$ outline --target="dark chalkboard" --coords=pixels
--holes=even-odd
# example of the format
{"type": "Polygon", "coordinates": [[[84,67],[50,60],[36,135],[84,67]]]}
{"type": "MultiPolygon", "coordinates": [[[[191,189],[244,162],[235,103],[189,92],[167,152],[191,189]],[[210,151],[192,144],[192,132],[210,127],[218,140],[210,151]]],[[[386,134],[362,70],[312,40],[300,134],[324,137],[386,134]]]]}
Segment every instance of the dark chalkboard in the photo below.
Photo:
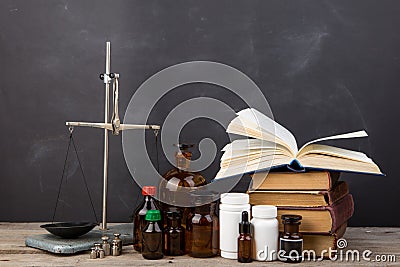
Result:
{"type": "MultiPolygon", "coordinates": [[[[246,74],[256,82],[268,100],[276,120],[292,130],[300,143],[322,136],[362,129],[367,129],[369,139],[335,143],[341,146],[364,151],[376,161],[388,176],[384,177],[344,174],[342,179],[348,181],[355,200],[356,211],[350,225],[398,226],[397,193],[400,184],[396,152],[400,149],[397,138],[400,134],[397,117],[399,113],[400,61],[399,2],[386,0],[324,1],[317,0],[281,1],[133,1],[127,0],[105,1],[90,1],[44,0],[30,1],[2,0],[0,4],[0,69],[2,80],[0,86],[1,158],[0,221],[49,221],[51,217],[62,170],[68,137],[65,121],[103,121],[104,86],[97,76],[104,71],[104,49],[106,40],[112,41],[112,70],[121,73],[120,108],[122,113],[126,108],[130,98],[141,83],[155,73],[174,64],[196,60],[210,60],[233,66],[246,74]]],[[[138,201],[139,188],[132,179],[124,161],[120,137],[110,137],[110,151],[109,220],[114,221],[127,221],[138,201]]],[[[103,131],[83,128],[74,132],[79,151],[97,212],[101,213],[103,131]]],[[[247,106],[238,97],[217,86],[208,84],[191,84],[179,87],[160,100],[152,114],[151,123],[161,124],[170,110],[182,101],[195,97],[206,96],[222,100],[237,110],[247,106]]],[[[77,160],[72,157],[69,161],[68,170],[56,219],[61,220],[91,219],[90,204],[79,174],[77,160]]],[[[210,120],[200,119],[189,123],[182,133],[182,139],[198,142],[205,137],[213,138],[220,150],[228,141],[224,129],[210,120]]],[[[202,173],[209,179],[218,171],[218,159],[202,173]]],[[[148,135],[149,155],[155,160],[154,139],[148,135]]],[[[160,154],[160,171],[165,172],[171,166],[160,154]]],[[[244,190],[244,181],[235,190],[244,190]]]]}

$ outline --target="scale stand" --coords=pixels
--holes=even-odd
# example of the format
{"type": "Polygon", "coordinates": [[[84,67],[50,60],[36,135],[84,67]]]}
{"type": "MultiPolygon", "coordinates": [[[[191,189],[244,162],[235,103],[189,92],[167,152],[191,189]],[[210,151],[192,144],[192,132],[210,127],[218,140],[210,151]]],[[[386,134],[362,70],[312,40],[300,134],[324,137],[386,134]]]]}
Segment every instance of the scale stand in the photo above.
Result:
{"type": "Polygon", "coordinates": [[[103,192],[102,219],[101,230],[107,230],[107,199],[108,177],[108,131],[112,131],[112,135],[119,135],[119,132],[123,130],[147,130],[145,129],[155,130],[156,136],[160,128],[158,125],[145,125],[125,124],[121,124],[118,111],[119,93],[119,74],[115,73],[111,73],[110,68],[111,55],[110,50],[110,42],[106,42],[106,52],[105,73],[100,75],[100,79],[104,80],[105,88],[105,112],[104,123],[78,122],[66,122],[66,125],[70,127],[79,126],[91,127],[104,129],[104,155],[103,178],[103,192]],[[111,83],[113,83],[113,114],[110,122],[109,123],[110,101],[109,92],[111,83]]]}
{"type": "Polygon", "coordinates": [[[104,123],[88,122],[65,122],[69,128],[71,136],[74,126],[90,127],[104,129],[104,155],[103,178],[103,188],[102,221],[100,230],[92,230],[87,234],[75,239],[65,239],[49,234],[45,234],[30,236],[26,238],[25,243],[28,246],[48,251],[53,253],[66,254],[70,254],[82,251],[89,250],[93,245],[93,243],[99,242],[102,236],[106,235],[112,238],[114,233],[121,233],[120,237],[125,245],[133,243],[132,223],[113,226],[111,230],[107,228],[107,200],[108,178],[108,132],[111,131],[113,135],[119,135],[119,132],[125,130],[154,130],[156,138],[161,127],[157,125],[147,125],[125,124],[121,123],[118,112],[119,96],[119,74],[110,72],[110,42],[106,42],[106,56],[105,73],[100,74],[100,79],[102,79],[105,85],[105,110],[104,123]],[[111,120],[109,122],[110,104],[110,84],[112,84],[113,96],[113,110],[111,120]]]}

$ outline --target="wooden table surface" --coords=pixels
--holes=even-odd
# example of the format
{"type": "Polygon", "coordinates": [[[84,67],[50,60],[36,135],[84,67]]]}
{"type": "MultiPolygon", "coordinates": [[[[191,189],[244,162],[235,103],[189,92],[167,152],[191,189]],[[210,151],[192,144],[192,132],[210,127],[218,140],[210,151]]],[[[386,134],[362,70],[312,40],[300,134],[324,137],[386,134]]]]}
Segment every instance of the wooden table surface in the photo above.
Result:
{"type": "MultiPolygon", "coordinates": [[[[132,246],[125,246],[122,255],[117,257],[109,256],[103,259],[89,259],[89,252],[68,256],[51,254],[37,249],[26,247],[24,241],[26,236],[44,233],[45,231],[39,227],[40,223],[0,223],[0,266],[107,266],[199,266],[203,267],[210,266],[230,266],[234,265],[249,266],[267,266],[273,265],[290,266],[277,261],[272,263],[258,262],[243,265],[234,260],[229,260],[219,257],[204,259],[191,258],[187,256],[175,257],[164,257],[164,259],[153,261],[143,259],[141,255],[133,250],[132,246]]],[[[350,266],[400,266],[400,228],[380,228],[376,227],[358,228],[349,227],[344,237],[347,241],[348,245],[343,251],[357,249],[360,253],[360,262],[352,262],[324,260],[322,262],[304,262],[294,266],[341,266],[345,265],[350,266]],[[369,262],[362,259],[362,252],[367,249],[372,251],[369,262]],[[391,262],[377,262],[377,255],[381,259],[393,257],[391,262]],[[394,256],[396,262],[393,261],[394,256]]]]}

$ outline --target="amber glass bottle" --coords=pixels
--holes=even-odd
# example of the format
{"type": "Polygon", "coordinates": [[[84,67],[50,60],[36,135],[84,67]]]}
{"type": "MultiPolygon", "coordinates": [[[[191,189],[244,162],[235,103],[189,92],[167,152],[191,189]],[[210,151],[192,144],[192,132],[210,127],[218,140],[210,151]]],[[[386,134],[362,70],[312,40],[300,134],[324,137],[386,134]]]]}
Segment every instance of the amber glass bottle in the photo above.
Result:
{"type": "MultiPolygon", "coordinates": [[[[215,212],[216,203],[212,202],[208,204],[202,204],[205,203],[203,196],[198,195],[193,198],[198,201],[200,205],[192,208],[187,218],[186,231],[186,249],[190,257],[204,258],[217,256],[219,252],[219,222],[218,217],[215,212]]],[[[209,199],[212,199],[212,196],[208,196],[209,199]]]]}
{"type": "Polygon", "coordinates": [[[181,213],[177,211],[171,212],[167,212],[167,226],[164,231],[164,236],[165,254],[169,256],[179,256],[185,254],[185,228],[181,224],[181,213]]]}
{"type": "Polygon", "coordinates": [[[281,218],[284,225],[284,230],[280,237],[280,253],[279,257],[282,261],[292,263],[298,263],[302,261],[303,243],[303,238],[299,231],[299,226],[301,223],[302,216],[298,215],[282,215],[281,218]]]}
{"type": "Polygon", "coordinates": [[[248,213],[247,211],[243,211],[242,214],[242,220],[239,224],[239,228],[238,247],[238,262],[244,263],[248,263],[252,262],[252,239],[250,231],[250,225],[248,213]]]}
{"type": "MultiPolygon", "coordinates": [[[[177,202],[180,197],[186,199],[187,195],[185,194],[180,194],[182,188],[192,188],[202,186],[206,184],[206,180],[199,172],[190,172],[190,161],[192,156],[192,152],[189,149],[195,146],[192,144],[177,144],[178,150],[175,154],[176,162],[176,166],[163,175],[164,179],[161,183],[160,188],[160,199],[163,203],[162,208],[164,212],[171,210],[171,207],[175,207],[174,203],[177,202]]],[[[189,214],[189,209],[185,208],[179,208],[182,212],[182,221],[184,225],[186,222],[188,212],[189,214]]]]}
{"type": "Polygon", "coordinates": [[[145,217],[148,210],[160,210],[157,203],[153,197],[156,193],[156,186],[144,186],[142,190],[142,194],[144,197],[143,201],[136,210],[134,216],[134,227],[133,234],[134,244],[133,244],[135,251],[142,252],[141,244],[142,245],[141,239],[142,237],[142,231],[146,224],[145,217]]]}
{"type": "Polygon", "coordinates": [[[192,152],[189,149],[195,146],[192,144],[177,144],[178,150],[175,154],[176,162],[176,167],[170,170],[163,176],[165,180],[170,181],[167,185],[168,189],[172,191],[177,190],[179,186],[184,187],[197,187],[203,185],[205,185],[206,181],[204,177],[200,173],[194,172],[189,172],[190,165],[190,161],[192,156],[192,152]]]}
{"type": "Polygon", "coordinates": [[[159,210],[148,210],[145,218],[147,223],[142,232],[142,256],[146,259],[154,260],[163,258],[163,233],[162,228],[160,223],[161,219],[161,215],[159,210]]]}

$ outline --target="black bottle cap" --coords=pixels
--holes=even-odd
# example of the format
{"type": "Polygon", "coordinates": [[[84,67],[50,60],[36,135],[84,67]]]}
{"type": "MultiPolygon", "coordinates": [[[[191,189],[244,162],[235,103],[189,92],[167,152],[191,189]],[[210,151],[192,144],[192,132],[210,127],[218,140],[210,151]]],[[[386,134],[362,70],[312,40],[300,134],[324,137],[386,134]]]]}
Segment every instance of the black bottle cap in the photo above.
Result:
{"type": "Polygon", "coordinates": [[[186,150],[190,148],[192,148],[196,145],[193,144],[183,143],[177,143],[179,144],[174,144],[175,147],[176,145],[179,149],[183,150],[186,150]]]}
{"type": "Polygon", "coordinates": [[[285,214],[281,216],[282,222],[284,224],[298,224],[302,223],[300,221],[302,220],[302,216],[301,215],[285,214]]]}
{"type": "Polygon", "coordinates": [[[243,211],[242,214],[242,220],[239,224],[239,233],[242,234],[250,234],[250,223],[248,219],[248,213],[247,211],[243,211]]]}
{"type": "Polygon", "coordinates": [[[179,219],[181,218],[181,214],[180,211],[176,210],[178,211],[168,211],[167,214],[167,218],[170,219],[179,219]]]}

